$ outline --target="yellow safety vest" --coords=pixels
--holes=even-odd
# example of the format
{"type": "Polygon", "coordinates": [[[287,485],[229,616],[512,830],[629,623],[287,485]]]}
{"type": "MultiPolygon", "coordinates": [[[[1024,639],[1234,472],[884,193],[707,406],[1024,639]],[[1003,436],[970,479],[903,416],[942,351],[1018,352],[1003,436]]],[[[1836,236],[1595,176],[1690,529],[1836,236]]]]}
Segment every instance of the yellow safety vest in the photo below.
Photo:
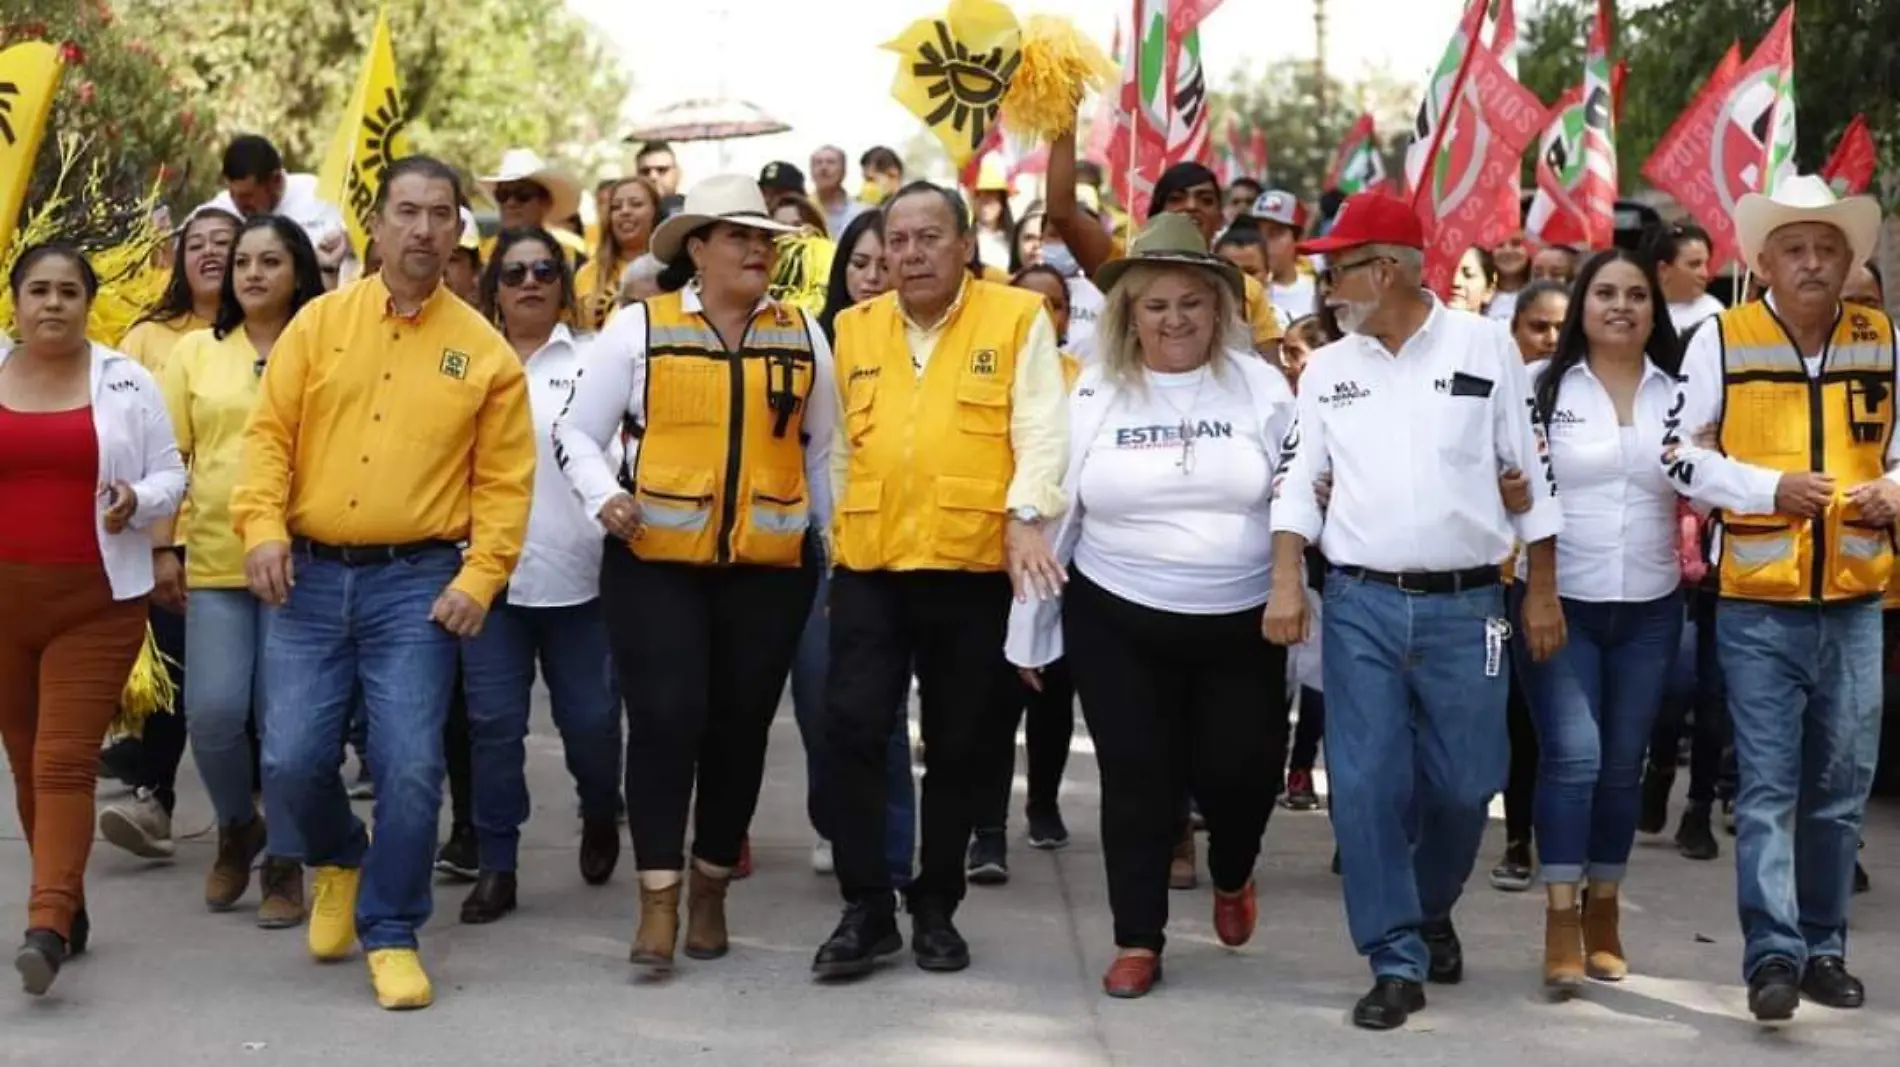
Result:
{"type": "Polygon", "coordinates": [[[641,530],[629,547],[641,560],[703,564],[799,565],[809,518],[809,494],[804,465],[803,421],[815,374],[813,348],[802,313],[772,301],[754,316],[736,352],[730,352],[701,313],[687,313],[677,292],[647,300],[647,374],[644,423],[634,429],[639,448],[628,486],[639,506],[641,530]]]}
{"type": "Polygon", "coordinates": [[[1885,313],[1854,305],[1845,305],[1824,353],[1819,377],[1811,379],[1789,334],[1765,302],[1753,302],[1721,314],[1717,320],[1723,351],[1724,414],[1720,434],[1722,451],[1741,462],[1782,472],[1820,471],[1833,475],[1840,493],[1821,515],[1809,521],[1782,514],[1720,514],[1722,545],[1719,579],[1721,595],[1748,600],[1807,603],[1843,601],[1880,595],[1886,590],[1893,564],[1892,532],[1865,519],[1843,497],[1845,489],[1883,476],[1888,443],[1894,431],[1894,330],[1885,313]]]}
{"type": "Polygon", "coordinates": [[[843,431],[849,438],[849,464],[833,528],[837,564],[856,571],[925,569],[991,572],[1003,570],[1007,490],[1016,468],[1009,434],[1017,357],[1044,305],[1035,292],[970,280],[920,376],[914,365],[895,292],[847,309],[837,317],[836,370],[844,399],[843,431]]]}

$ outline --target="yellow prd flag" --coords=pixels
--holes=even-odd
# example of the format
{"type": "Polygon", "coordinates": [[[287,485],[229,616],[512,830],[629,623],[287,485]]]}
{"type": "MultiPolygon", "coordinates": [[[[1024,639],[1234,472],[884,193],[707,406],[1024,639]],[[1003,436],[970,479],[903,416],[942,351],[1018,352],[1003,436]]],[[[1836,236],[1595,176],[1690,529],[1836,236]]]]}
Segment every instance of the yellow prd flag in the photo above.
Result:
{"type": "Polygon", "coordinates": [[[397,69],[385,15],[380,10],[361,78],[333,138],[319,176],[319,196],[340,207],[354,252],[361,258],[366,245],[374,200],[388,164],[410,153],[405,129],[407,118],[397,77],[397,69]]]}
{"type": "Polygon", "coordinates": [[[59,80],[61,61],[55,46],[41,40],[23,43],[0,52],[0,258],[5,255],[16,227],[59,80]]]}

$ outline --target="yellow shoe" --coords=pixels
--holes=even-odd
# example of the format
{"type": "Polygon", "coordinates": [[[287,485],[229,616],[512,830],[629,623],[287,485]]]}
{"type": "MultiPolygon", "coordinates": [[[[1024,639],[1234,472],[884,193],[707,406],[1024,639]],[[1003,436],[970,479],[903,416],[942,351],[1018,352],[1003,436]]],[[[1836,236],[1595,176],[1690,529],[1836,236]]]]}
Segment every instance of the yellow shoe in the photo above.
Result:
{"type": "Polygon", "coordinates": [[[411,949],[383,949],[369,952],[367,958],[373,984],[379,1005],[387,1010],[407,1010],[425,1008],[432,1004],[433,995],[431,982],[421,965],[418,953],[411,949]]]}
{"type": "Polygon", "coordinates": [[[350,955],[358,941],[354,915],[361,877],[360,868],[318,867],[313,878],[308,930],[308,949],[314,958],[324,961],[340,960],[350,955]]]}

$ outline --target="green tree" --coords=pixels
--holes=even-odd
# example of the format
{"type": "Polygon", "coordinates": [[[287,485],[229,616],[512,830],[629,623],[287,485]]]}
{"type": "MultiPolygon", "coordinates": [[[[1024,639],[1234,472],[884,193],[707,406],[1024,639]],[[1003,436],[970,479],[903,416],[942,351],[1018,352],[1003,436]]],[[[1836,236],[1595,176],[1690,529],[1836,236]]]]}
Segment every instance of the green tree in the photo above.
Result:
{"type": "Polygon", "coordinates": [[[410,118],[411,144],[473,173],[486,169],[510,146],[526,146],[556,157],[580,158],[591,145],[612,137],[629,84],[594,26],[546,0],[341,0],[122,0],[123,17],[154,44],[196,110],[201,133],[191,154],[191,192],[206,194],[215,184],[218,152],[233,134],[257,131],[273,138],[293,168],[315,171],[358,77],[379,6],[385,8],[410,118]]]}
{"type": "Polygon", "coordinates": [[[1359,83],[1346,83],[1327,75],[1322,93],[1321,75],[1311,63],[1290,62],[1267,65],[1256,73],[1236,73],[1225,90],[1211,94],[1211,127],[1216,137],[1224,137],[1228,121],[1237,121],[1242,132],[1258,128],[1265,133],[1269,155],[1269,176],[1272,184],[1311,202],[1319,197],[1338,146],[1362,112],[1372,112],[1385,136],[1389,174],[1399,163],[1393,151],[1403,145],[1398,132],[1410,127],[1415,90],[1378,73],[1359,83]]]}

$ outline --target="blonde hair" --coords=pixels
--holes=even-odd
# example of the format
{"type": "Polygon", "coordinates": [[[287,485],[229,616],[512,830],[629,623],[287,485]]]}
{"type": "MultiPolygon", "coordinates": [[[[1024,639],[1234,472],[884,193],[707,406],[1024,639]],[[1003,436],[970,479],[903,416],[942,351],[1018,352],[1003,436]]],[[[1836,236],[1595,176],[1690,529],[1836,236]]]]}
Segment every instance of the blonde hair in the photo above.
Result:
{"type": "MultiPolygon", "coordinates": [[[[632,260],[623,254],[613,230],[610,210],[599,221],[600,236],[595,255],[600,291],[605,292],[607,286],[620,277],[632,260]]],[[[637,174],[616,178],[605,190],[607,203],[611,205],[612,197],[626,185],[641,185],[652,207],[653,222],[648,231],[648,237],[663,219],[662,198],[656,185],[648,178],[637,174]]]]}
{"type": "Polygon", "coordinates": [[[1143,352],[1134,327],[1134,305],[1157,280],[1174,273],[1190,275],[1208,287],[1216,299],[1216,330],[1205,362],[1217,376],[1232,350],[1252,352],[1251,335],[1244,321],[1243,300],[1215,271],[1182,264],[1142,263],[1131,266],[1108,292],[1097,330],[1099,354],[1106,376],[1124,387],[1145,388],[1143,352]]]}

